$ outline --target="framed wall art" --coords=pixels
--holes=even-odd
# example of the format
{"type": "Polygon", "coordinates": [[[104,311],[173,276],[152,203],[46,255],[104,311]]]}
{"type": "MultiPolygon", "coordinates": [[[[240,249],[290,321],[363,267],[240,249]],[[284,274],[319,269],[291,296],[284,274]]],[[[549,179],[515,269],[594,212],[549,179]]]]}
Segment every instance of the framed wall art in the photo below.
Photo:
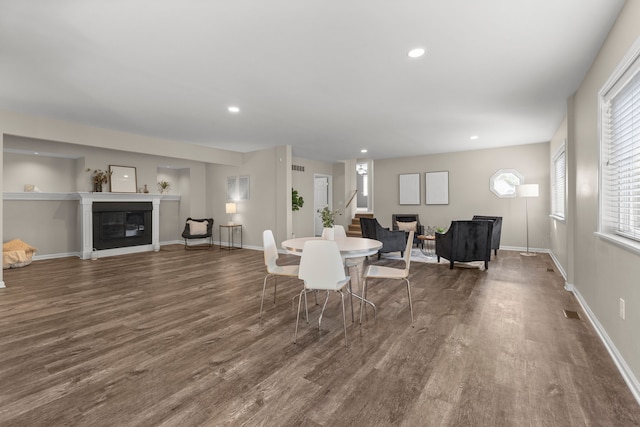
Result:
{"type": "Polygon", "coordinates": [[[399,174],[399,205],[420,205],[420,173],[411,173],[409,174],[399,174]]]}
{"type": "Polygon", "coordinates": [[[445,205],[449,204],[449,171],[439,171],[437,172],[426,172],[425,177],[426,205],[445,205]]]}

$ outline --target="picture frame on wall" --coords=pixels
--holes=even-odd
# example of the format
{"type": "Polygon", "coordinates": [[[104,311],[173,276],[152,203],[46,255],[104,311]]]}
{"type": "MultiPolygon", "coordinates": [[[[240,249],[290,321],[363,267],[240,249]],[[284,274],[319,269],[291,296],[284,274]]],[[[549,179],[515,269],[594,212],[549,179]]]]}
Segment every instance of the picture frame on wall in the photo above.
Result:
{"type": "Polygon", "coordinates": [[[399,205],[420,205],[420,173],[410,173],[408,174],[399,174],[399,205]]]}
{"type": "Polygon", "coordinates": [[[237,179],[236,175],[231,177],[227,177],[227,200],[232,201],[238,200],[237,199],[237,179]]]}
{"type": "Polygon", "coordinates": [[[110,176],[109,180],[110,184],[110,191],[120,193],[137,193],[137,183],[136,168],[124,166],[110,165],[109,168],[110,176]]]}
{"type": "Polygon", "coordinates": [[[250,194],[250,181],[249,176],[239,176],[238,179],[238,200],[249,200],[250,194]]]}
{"type": "Polygon", "coordinates": [[[250,194],[250,178],[247,174],[243,176],[235,176],[227,177],[227,200],[232,201],[249,200],[250,194]]]}
{"type": "Polygon", "coordinates": [[[425,172],[425,204],[430,205],[449,205],[449,171],[437,171],[435,172],[425,172]]]}

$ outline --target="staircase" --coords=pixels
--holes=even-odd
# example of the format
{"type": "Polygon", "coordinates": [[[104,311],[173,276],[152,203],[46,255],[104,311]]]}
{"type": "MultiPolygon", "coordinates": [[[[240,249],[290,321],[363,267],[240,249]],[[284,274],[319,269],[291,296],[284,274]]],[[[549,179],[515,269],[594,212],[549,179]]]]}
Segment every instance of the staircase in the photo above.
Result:
{"type": "Polygon", "coordinates": [[[352,223],[348,225],[348,229],[346,233],[348,237],[362,237],[361,229],[360,224],[360,217],[369,218],[374,218],[374,213],[357,213],[353,219],[352,218],[352,223]]]}

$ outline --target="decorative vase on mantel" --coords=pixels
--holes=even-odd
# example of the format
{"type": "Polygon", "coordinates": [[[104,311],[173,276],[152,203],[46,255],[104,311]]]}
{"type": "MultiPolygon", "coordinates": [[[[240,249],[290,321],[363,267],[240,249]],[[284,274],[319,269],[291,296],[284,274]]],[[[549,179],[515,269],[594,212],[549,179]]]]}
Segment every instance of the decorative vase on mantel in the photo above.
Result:
{"type": "Polygon", "coordinates": [[[335,231],[333,227],[323,227],[322,238],[326,240],[334,240],[335,236],[335,231]]]}
{"type": "Polygon", "coordinates": [[[94,182],[93,185],[93,192],[102,192],[102,182],[94,182]]]}

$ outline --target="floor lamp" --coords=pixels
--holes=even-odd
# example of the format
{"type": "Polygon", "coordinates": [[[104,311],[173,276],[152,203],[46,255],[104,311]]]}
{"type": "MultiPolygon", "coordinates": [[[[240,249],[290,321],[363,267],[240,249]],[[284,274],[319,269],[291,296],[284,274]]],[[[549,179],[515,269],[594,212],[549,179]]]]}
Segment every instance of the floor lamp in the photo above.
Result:
{"type": "Polygon", "coordinates": [[[525,198],[526,231],[526,235],[527,249],[526,253],[521,253],[521,255],[526,256],[536,256],[536,253],[530,252],[529,249],[529,243],[528,220],[528,208],[527,199],[530,198],[539,196],[539,188],[538,184],[524,184],[516,187],[516,193],[517,197],[525,198]]]}

